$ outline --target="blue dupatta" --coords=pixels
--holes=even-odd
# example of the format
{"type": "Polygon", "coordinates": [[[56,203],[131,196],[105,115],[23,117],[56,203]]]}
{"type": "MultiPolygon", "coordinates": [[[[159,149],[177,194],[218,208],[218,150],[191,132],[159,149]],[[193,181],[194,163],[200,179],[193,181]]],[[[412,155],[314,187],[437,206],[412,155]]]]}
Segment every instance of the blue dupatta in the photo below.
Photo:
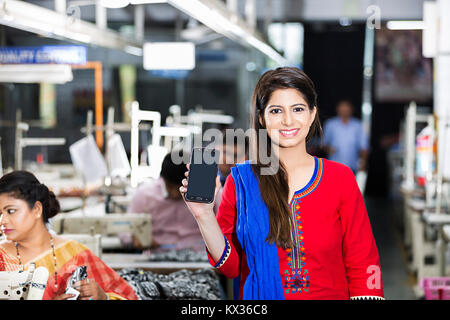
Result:
{"type": "Polygon", "coordinates": [[[236,187],[236,202],[237,214],[236,229],[237,237],[243,250],[246,254],[249,273],[245,281],[243,289],[243,299],[258,300],[284,300],[283,286],[279,269],[278,254],[277,248],[275,243],[269,244],[265,241],[269,231],[269,216],[268,209],[263,200],[260,193],[259,183],[251,168],[250,162],[246,161],[245,163],[237,165],[230,170],[236,187]]]}

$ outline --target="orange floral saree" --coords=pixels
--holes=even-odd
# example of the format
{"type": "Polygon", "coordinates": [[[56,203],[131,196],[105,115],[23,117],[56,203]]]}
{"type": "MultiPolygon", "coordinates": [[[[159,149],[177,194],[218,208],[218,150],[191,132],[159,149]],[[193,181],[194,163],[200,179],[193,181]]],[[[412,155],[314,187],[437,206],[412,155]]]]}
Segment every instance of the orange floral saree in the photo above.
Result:
{"type": "MultiPolygon", "coordinates": [[[[57,283],[55,289],[55,267],[53,261],[53,257],[52,250],[48,250],[37,257],[32,261],[36,264],[36,268],[42,266],[47,268],[49,272],[49,276],[43,298],[43,300],[51,300],[55,297],[64,293],[67,283],[73,272],[78,267],[84,265],[87,267],[88,279],[94,279],[111,300],[138,300],[137,296],[129,284],[99,258],[95,255],[85,246],[72,240],[56,245],[55,249],[57,273],[57,283]]],[[[18,258],[10,255],[0,248],[0,271],[13,271],[21,269],[18,258]]],[[[29,262],[23,267],[27,270],[29,262]]]]}

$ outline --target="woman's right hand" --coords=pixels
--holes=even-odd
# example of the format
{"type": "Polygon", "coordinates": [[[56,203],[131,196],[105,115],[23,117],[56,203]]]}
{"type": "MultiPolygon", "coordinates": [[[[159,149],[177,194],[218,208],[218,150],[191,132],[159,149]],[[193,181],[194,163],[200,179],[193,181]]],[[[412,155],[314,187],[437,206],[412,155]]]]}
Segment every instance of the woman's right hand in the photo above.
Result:
{"type": "Polygon", "coordinates": [[[186,204],[196,220],[203,238],[206,246],[214,261],[219,261],[220,258],[226,246],[223,233],[218,223],[213,209],[217,195],[221,187],[220,178],[218,175],[216,178],[216,185],[213,203],[201,203],[186,201],[185,194],[187,191],[190,165],[188,163],[187,167],[188,171],[184,173],[187,178],[182,180],[182,185],[179,189],[186,204]]]}
{"type": "Polygon", "coordinates": [[[187,192],[188,183],[188,179],[190,164],[187,164],[188,171],[185,172],[185,176],[186,178],[182,180],[182,185],[179,189],[183,199],[196,220],[203,218],[210,215],[214,215],[214,207],[217,195],[221,187],[220,178],[218,175],[216,178],[216,184],[215,189],[214,198],[213,202],[209,203],[202,203],[196,202],[186,201],[185,197],[185,193],[187,192]]]}
{"type": "Polygon", "coordinates": [[[67,299],[75,297],[75,295],[73,294],[62,294],[57,296],[56,296],[52,299],[55,300],[67,300],[67,299]]]}

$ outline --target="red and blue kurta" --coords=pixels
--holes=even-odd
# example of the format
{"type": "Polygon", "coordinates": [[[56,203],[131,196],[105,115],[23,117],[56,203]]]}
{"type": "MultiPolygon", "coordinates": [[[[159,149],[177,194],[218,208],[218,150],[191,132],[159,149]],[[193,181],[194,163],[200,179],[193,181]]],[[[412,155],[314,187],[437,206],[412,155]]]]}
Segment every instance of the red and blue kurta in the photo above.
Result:
{"type": "MultiPolygon", "coordinates": [[[[384,297],[378,252],[362,196],[353,173],[347,166],[328,160],[316,158],[315,173],[307,185],[295,193],[289,204],[293,217],[291,232],[295,244],[294,248],[284,249],[277,246],[279,268],[285,299],[325,299],[380,298],[384,297]]],[[[222,198],[217,215],[217,220],[228,243],[221,260],[216,262],[209,256],[210,263],[215,266],[228,278],[240,277],[239,300],[243,297],[242,290],[249,271],[246,261],[246,253],[242,250],[236,235],[236,189],[233,177],[229,175],[224,186],[222,198]]]]}

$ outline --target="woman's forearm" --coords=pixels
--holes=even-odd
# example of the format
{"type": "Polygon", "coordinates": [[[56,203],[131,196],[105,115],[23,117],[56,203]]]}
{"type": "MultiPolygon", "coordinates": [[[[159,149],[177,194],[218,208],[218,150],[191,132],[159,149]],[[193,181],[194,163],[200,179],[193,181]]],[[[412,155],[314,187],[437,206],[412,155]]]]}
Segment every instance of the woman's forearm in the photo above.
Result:
{"type": "Polygon", "coordinates": [[[215,262],[218,262],[222,255],[225,248],[225,243],[224,236],[221,230],[213,211],[211,210],[211,214],[201,216],[196,219],[198,225],[206,246],[211,256],[215,262]]]}

